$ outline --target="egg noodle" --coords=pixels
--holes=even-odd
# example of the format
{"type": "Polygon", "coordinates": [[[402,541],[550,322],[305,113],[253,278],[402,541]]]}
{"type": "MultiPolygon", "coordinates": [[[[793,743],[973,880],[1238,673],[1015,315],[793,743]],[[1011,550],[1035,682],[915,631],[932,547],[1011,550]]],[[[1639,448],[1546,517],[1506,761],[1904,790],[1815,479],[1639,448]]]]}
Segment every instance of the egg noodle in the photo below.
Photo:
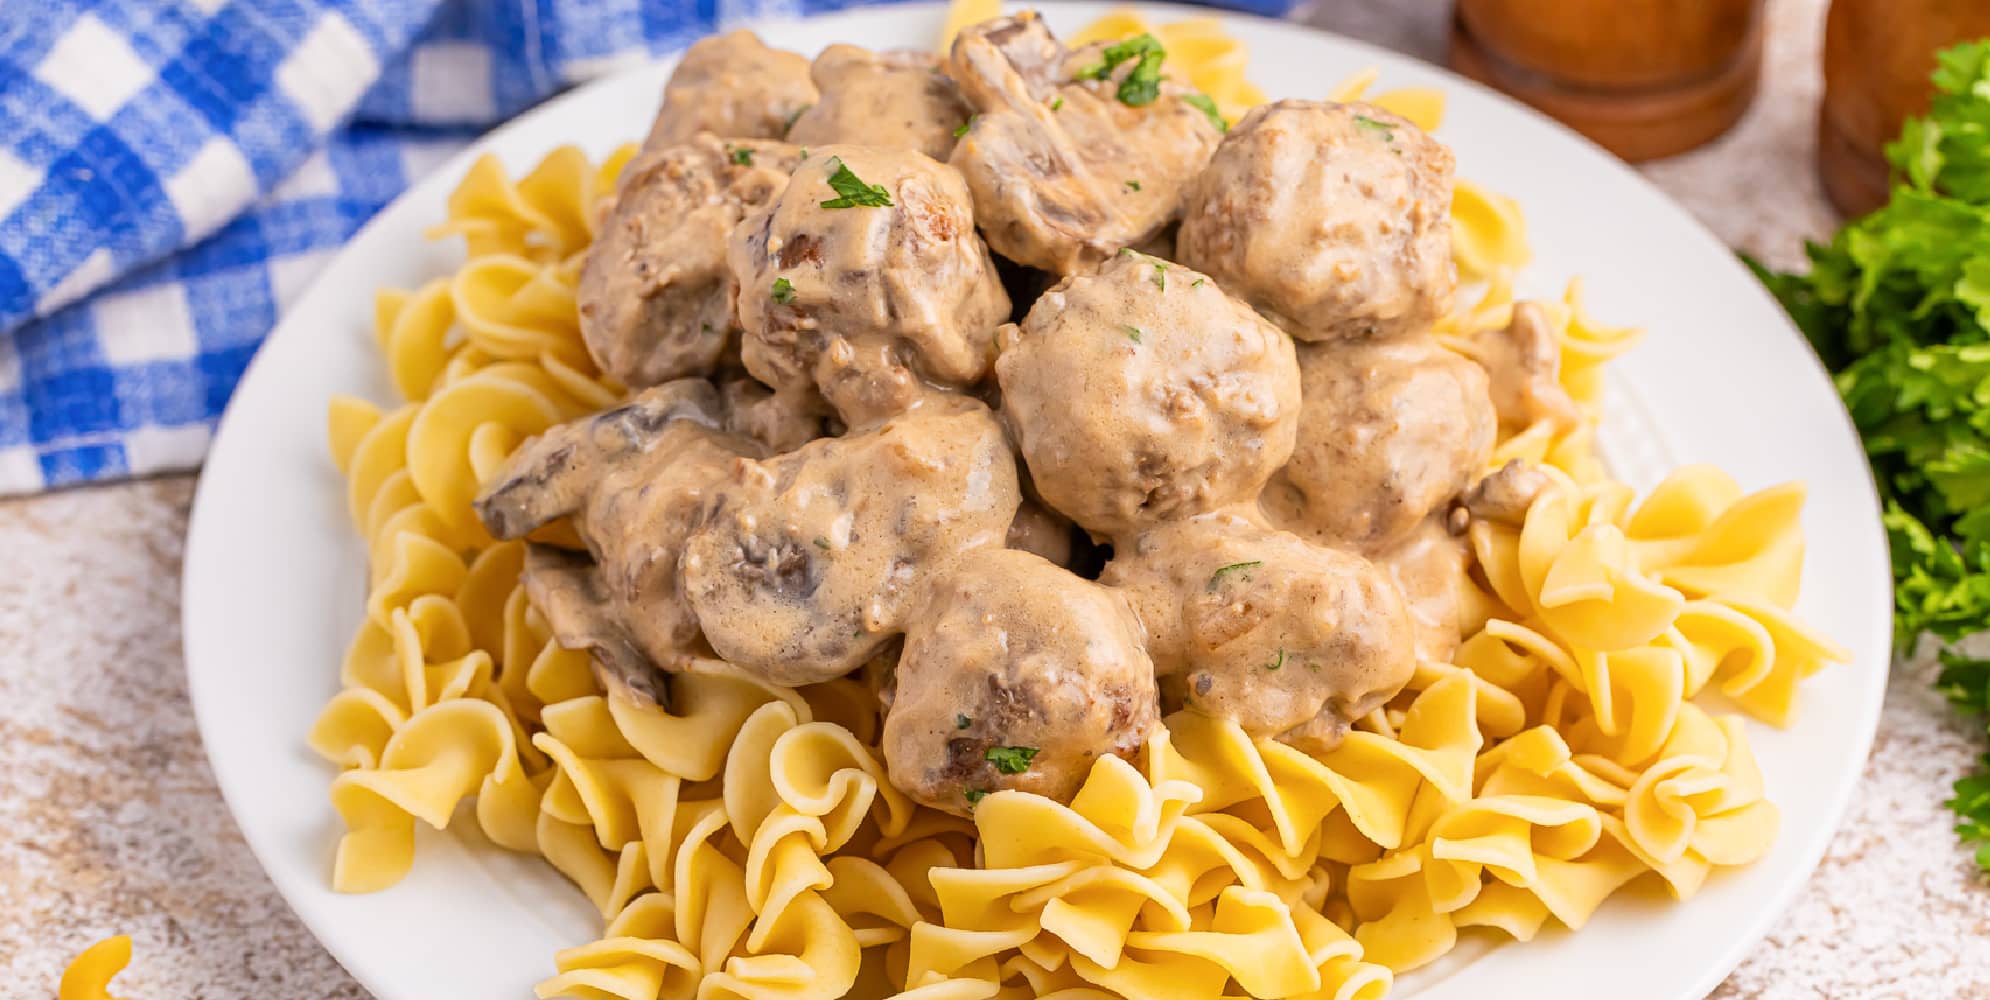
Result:
{"type": "MultiPolygon", "coordinates": [[[[1642,500],[1607,476],[1591,450],[1606,361],[1632,346],[1637,331],[1601,326],[1584,312],[1579,285],[1543,309],[1561,351],[1560,379],[1581,417],[1502,429],[1496,464],[1516,457],[1546,469],[1553,483],[1513,525],[1480,520],[1470,530],[1476,608],[1452,663],[1421,662],[1408,688],[1320,757],[1191,712],[1175,713],[1136,761],[1102,756],[1070,805],[1018,791],[991,792],[967,821],[916,805],[885,780],[875,697],[852,679],[785,690],[708,660],[674,676],[667,710],[601,687],[584,652],[561,649],[520,585],[523,543],[492,541],[470,502],[521,440],[621,399],[584,350],[574,313],[578,266],[628,149],[598,165],[563,147],[516,181],[487,156],[462,181],[436,234],[462,237],[469,257],[453,275],[376,299],[376,336],[401,404],[335,399],[328,432],[370,568],[365,617],[345,654],[339,691],[309,733],[310,746],[341,768],[330,795],[345,825],[331,878],[341,892],[387,889],[411,868],[417,823],[443,829],[466,803],[485,836],[505,849],[541,855],[585,892],[607,924],[600,940],[558,952],[538,995],[592,998],[834,998],[1383,997],[1395,974],[1433,961],[1473,927],[1525,941],[1551,923],[1579,929],[1613,891],[1646,876],[1685,899],[1719,868],[1747,864],[1766,852],[1779,826],[1738,716],[1710,714],[1693,700],[1706,689],[1776,726],[1790,722],[1799,681],[1847,654],[1791,616],[1803,557],[1799,484],[1748,494],[1710,467],[1680,469],[1642,500]]],[[[1459,351],[1513,317],[1512,275],[1528,258],[1523,221],[1513,201],[1460,182],[1452,211],[1459,268],[1483,288],[1438,330],[1459,351]]],[[[1152,31],[1169,48],[1169,64],[1234,112],[1263,100],[1243,79],[1245,51],[1209,18],[1158,26],[1115,13],[1079,35],[1080,40],[1152,31]]],[[[1442,94],[1416,89],[1370,98],[1430,128],[1442,117],[1442,94]]],[[[534,538],[577,546],[559,523],[534,538]]],[[[1337,96],[1361,95],[1373,73],[1346,83],[1337,96]]],[[[963,23],[993,14],[962,2],[963,23]]]]}

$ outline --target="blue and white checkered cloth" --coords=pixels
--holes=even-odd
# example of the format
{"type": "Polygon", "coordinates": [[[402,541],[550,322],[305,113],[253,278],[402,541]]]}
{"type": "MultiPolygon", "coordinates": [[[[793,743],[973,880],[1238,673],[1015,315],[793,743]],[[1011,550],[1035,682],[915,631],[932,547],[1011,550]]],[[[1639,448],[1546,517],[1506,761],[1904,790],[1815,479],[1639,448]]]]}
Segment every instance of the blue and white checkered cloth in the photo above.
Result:
{"type": "MultiPolygon", "coordinates": [[[[486,128],[572,84],[651,55],[680,48],[718,25],[763,14],[809,13],[852,5],[850,0],[0,0],[0,495],[197,466],[231,390],[262,339],[340,245],[411,182],[486,128]]],[[[1290,0],[1222,0],[1226,6],[1280,13],[1290,0]]]]}

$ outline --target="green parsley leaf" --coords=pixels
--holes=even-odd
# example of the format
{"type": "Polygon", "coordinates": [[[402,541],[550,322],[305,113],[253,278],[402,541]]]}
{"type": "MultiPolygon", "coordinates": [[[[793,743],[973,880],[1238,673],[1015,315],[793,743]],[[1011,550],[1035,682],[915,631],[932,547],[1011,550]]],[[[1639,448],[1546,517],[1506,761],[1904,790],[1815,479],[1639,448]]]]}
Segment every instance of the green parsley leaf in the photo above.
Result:
{"type": "Polygon", "coordinates": [[[1125,186],[1130,190],[1134,192],[1141,192],[1141,183],[1137,180],[1129,179],[1124,182],[1125,186]]]}
{"type": "Polygon", "coordinates": [[[1061,95],[1052,100],[1049,106],[1051,111],[1054,112],[1061,110],[1064,104],[1064,99],[1061,95]]]}
{"type": "Polygon", "coordinates": [[[730,159],[734,164],[750,166],[754,163],[754,152],[751,148],[728,146],[726,148],[730,159]]]}
{"type": "Polygon", "coordinates": [[[1219,589],[1226,577],[1230,574],[1255,568],[1262,565],[1262,560],[1254,560],[1229,564],[1218,568],[1213,572],[1206,586],[1207,592],[1214,592],[1219,589]]]}
{"type": "Polygon", "coordinates": [[[1144,33],[1108,47],[1101,52],[1102,61],[1076,73],[1077,79],[1104,80],[1127,61],[1134,60],[1134,66],[1117,88],[1116,96],[1121,102],[1130,106],[1143,106],[1151,103],[1159,97],[1160,69],[1167,52],[1153,35],[1144,33]]]}
{"type": "Polygon", "coordinates": [[[1007,775],[1014,775],[1024,773],[1029,769],[1031,761],[1040,751],[1038,747],[1016,746],[995,746],[989,748],[984,755],[985,759],[994,765],[998,772],[1007,775]]]}
{"type": "Polygon", "coordinates": [[[966,789],[963,794],[965,800],[971,808],[976,805],[989,794],[988,791],[981,789],[966,789]]]}
{"type": "Polygon", "coordinates": [[[976,114],[971,116],[953,130],[953,136],[957,139],[964,137],[972,127],[979,116],[976,114]]]}
{"type": "MultiPolygon", "coordinates": [[[[1949,643],[1990,628],[1990,39],[1953,47],[1938,54],[1928,115],[1908,120],[1886,153],[1898,179],[1887,204],[1808,248],[1809,270],[1803,274],[1774,273],[1753,260],[1746,261],[1787,310],[1830,371],[1862,440],[1882,499],[1893,570],[1895,638],[1904,651],[1928,634],[1949,643]]],[[[1957,781],[1948,805],[1958,818],[1956,832],[1975,849],[1976,863],[1990,871],[1990,759],[1987,755],[1976,773],[1957,781]]],[[[1960,711],[1990,713],[1990,661],[1945,650],[1937,687],[1960,711]]]]}
{"type": "Polygon", "coordinates": [[[795,294],[792,284],[786,277],[776,278],[772,286],[771,296],[776,303],[783,304],[788,304],[793,301],[795,294]]]}
{"type": "Polygon", "coordinates": [[[838,158],[831,158],[831,172],[828,182],[840,197],[822,201],[820,207],[836,209],[854,207],[893,207],[889,192],[883,186],[866,184],[838,158]]]}
{"type": "Polygon", "coordinates": [[[1196,288],[1202,287],[1206,282],[1206,278],[1199,277],[1192,282],[1191,287],[1196,288]]]}
{"type": "Polygon", "coordinates": [[[1364,130],[1378,134],[1385,141],[1393,141],[1393,126],[1389,123],[1364,115],[1358,114],[1353,117],[1356,125],[1364,130]]]}
{"type": "Polygon", "coordinates": [[[1166,278],[1167,264],[1163,261],[1156,261],[1153,265],[1153,271],[1152,280],[1158,289],[1165,291],[1167,283],[1166,278]]]}
{"type": "Polygon", "coordinates": [[[1280,669],[1284,666],[1286,658],[1286,652],[1282,647],[1278,649],[1275,661],[1269,662],[1263,666],[1267,671],[1276,671],[1280,669]]]}
{"type": "Polygon", "coordinates": [[[813,544],[820,549],[827,551],[831,548],[830,542],[824,537],[818,536],[813,540],[813,544]]]}
{"type": "Polygon", "coordinates": [[[956,730],[967,730],[972,724],[971,718],[963,714],[956,714],[956,730]]]}
{"type": "Polygon", "coordinates": [[[1181,99],[1204,113],[1212,125],[1220,132],[1227,133],[1230,126],[1211,97],[1199,91],[1182,95],[1181,99]]]}
{"type": "Polygon", "coordinates": [[[1128,339],[1137,345],[1143,343],[1143,333],[1138,327],[1130,325],[1122,325],[1121,329],[1128,339]]]}

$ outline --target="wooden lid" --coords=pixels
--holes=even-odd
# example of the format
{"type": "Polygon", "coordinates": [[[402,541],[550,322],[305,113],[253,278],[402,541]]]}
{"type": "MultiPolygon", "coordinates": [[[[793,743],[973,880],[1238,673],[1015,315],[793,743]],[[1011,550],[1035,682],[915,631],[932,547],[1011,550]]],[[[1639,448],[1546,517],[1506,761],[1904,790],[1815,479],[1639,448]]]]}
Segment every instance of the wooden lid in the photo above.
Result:
{"type": "Polygon", "coordinates": [[[1619,89],[1588,87],[1548,78],[1502,60],[1478,44],[1461,20],[1453,18],[1448,62],[1455,71],[1506,93],[1558,119],[1624,159],[1635,162],[1677,154],[1705,144],[1731,128],[1752,102],[1759,81],[1762,41],[1760,20],[1756,18],[1734,57],[1710,75],[1669,86],[1619,89]]]}

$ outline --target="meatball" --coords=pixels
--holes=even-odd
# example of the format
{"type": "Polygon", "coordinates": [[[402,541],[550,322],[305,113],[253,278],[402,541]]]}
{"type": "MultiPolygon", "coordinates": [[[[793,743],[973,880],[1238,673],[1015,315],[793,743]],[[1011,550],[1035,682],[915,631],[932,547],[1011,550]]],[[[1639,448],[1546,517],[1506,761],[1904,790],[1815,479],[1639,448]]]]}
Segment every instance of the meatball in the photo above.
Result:
{"type": "Polygon", "coordinates": [[[739,282],[738,311],[745,332],[741,361],[755,377],[781,391],[814,385],[852,427],[902,410],[922,395],[924,384],[964,388],[983,380],[992,357],[993,329],[1009,315],[1009,303],[986,247],[975,233],[971,203],[958,172],[913,150],[834,145],[812,149],[781,195],[746,218],[731,236],[728,261],[739,282]]]}
{"type": "Polygon", "coordinates": [[[998,422],[983,404],[963,397],[939,397],[865,431],[811,442],[792,452],[759,462],[737,461],[732,474],[712,491],[679,561],[683,592],[710,645],[722,658],[777,684],[795,686],[837,678],[863,663],[904,627],[910,606],[930,580],[965,551],[1002,546],[1020,502],[1015,463],[998,422]]]}
{"type": "Polygon", "coordinates": [[[1237,722],[1254,738],[1274,737],[1313,753],[1337,746],[1349,723],[1396,695],[1414,672],[1414,627],[1401,595],[1388,575],[1360,556],[1312,544],[1286,532],[1266,528],[1234,509],[1174,522],[1148,532],[1109,563],[1099,582],[1126,591],[1147,632],[1148,645],[1166,697],[1200,712],[1237,722]]]}
{"type": "Polygon", "coordinates": [[[1096,275],[1068,277],[1041,298],[1019,326],[1004,326],[996,369],[1003,409],[1037,489],[1046,503],[1095,534],[1118,538],[1160,522],[1250,499],[1291,454],[1300,410],[1300,375],[1292,342],[1276,328],[1192,270],[1127,251],[1108,261],[1096,275]]]}
{"type": "Polygon", "coordinates": [[[1180,215],[1185,187],[1208,161],[1222,134],[1211,116],[1184,98],[1194,92],[1163,78],[1146,87],[1129,77],[1157,72],[1161,55],[1097,46],[1067,53],[1033,12],[968,27],[956,38],[946,69],[977,113],[949,159],[966,177],[985,236],[996,251],[1018,262],[1064,275],[1084,272],[1120,249],[1152,239],[1180,215]]]}
{"type": "Polygon", "coordinates": [[[1264,509],[1275,525],[1322,542],[1372,553],[1398,545],[1425,519],[1476,481],[1489,464],[1497,426],[1484,372],[1476,364],[1443,348],[1429,337],[1308,344],[1298,351],[1304,390],[1297,442],[1288,465],[1274,476],[1264,495],[1264,509]]]}
{"type": "Polygon", "coordinates": [[[931,53],[913,50],[875,52],[853,45],[837,44],[827,47],[814,61],[810,74],[822,97],[796,120],[787,137],[790,142],[810,146],[837,143],[882,146],[915,150],[943,162],[955,144],[956,133],[969,114],[957,87],[939,71],[939,59],[931,53]]]}
{"type": "Polygon", "coordinates": [[[519,538],[558,517],[569,515],[593,559],[534,545],[527,562],[525,581],[530,596],[564,647],[591,649],[604,668],[628,677],[655,665],[667,668],[702,650],[699,627],[678,586],[678,555],[710,490],[744,457],[760,454],[755,442],[720,431],[721,402],[715,389],[704,380],[686,379],[655,387],[617,408],[549,430],[519,447],[474,505],[483,522],[495,538],[519,538]]]}
{"type": "Polygon", "coordinates": [[[807,60],[798,54],[769,48],[751,31],[737,30],[730,33],[701,39],[686,50],[664,89],[661,106],[643,146],[646,151],[676,145],[703,131],[735,139],[780,139],[793,120],[818,98],[807,60]]]}
{"type": "Polygon", "coordinates": [[[1253,109],[1223,140],[1206,169],[1190,187],[1176,246],[1180,260],[1204,271],[1302,340],[1332,340],[1422,332],[1449,309],[1455,284],[1449,222],[1453,159],[1448,149],[1405,120],[1371,105],[1288,100],[1253,109]]]}
{"type": "Polygon", "coordinates": [[[615,203],[582,267],[578,292],[580,325],[585,344],[601,368],[630,387],[643,388],[676,378],[709,374],[734,346],[733,280],[725,261],[724,241],[747,212],[778,195],[799,158],[793,148],[777,142],[724,141],[704,133],[680,145],[642,153],[623,170],[615,203]]]}
{"type": "Polygon", "coordinates": [[[1122,595],[1076,576],[1026,551],[1000,550],[964,560],[932,586],[927,605],[908,630],[883,731],[882,749],[891,782],[919,802],[963,816],[984,793],[1006,789],[1024,790],[1068,802],[1102,753],[1131,758],[1160,724],[1153,666],[1143,648],[1141,629],[1122,595]]]}

